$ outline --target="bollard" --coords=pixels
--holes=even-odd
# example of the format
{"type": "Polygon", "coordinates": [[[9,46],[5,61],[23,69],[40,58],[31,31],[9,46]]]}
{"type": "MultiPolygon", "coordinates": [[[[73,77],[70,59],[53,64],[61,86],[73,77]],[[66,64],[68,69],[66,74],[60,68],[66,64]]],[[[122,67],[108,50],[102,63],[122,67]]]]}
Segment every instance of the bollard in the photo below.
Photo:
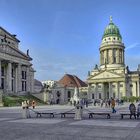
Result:
{"type": "Polygon", "coordinates": [[[22,103],[22,117],[23,119],[27,118],[27,113],[26,104],[24,100],[22,103]]]}
{"type": "Polygon", "coordinates": [[[82,119],[83,107],[78,103],[75,108],[76,109],[75,113],[75,117],[74,120],[81,120],[82,119]]]}

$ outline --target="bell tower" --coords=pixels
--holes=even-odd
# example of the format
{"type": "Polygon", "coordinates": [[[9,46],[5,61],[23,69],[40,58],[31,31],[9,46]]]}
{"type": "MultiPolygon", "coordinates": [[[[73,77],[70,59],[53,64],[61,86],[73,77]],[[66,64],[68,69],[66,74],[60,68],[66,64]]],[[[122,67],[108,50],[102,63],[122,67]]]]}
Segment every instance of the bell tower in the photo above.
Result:
{"type": "Polygon", "coordinates": [[[117,26],[113,23],[112,18],[113,17],[110,17],[110,21],[106,28],[105,29],[104,33],[102,37],[102,41],[100,47],[100,69],[115,69],[119,67],[119,68],[123,68],[125,67],[124,52],[125,47],[123,43],[122,42],[122,38],[119,30],[117,26]]]}

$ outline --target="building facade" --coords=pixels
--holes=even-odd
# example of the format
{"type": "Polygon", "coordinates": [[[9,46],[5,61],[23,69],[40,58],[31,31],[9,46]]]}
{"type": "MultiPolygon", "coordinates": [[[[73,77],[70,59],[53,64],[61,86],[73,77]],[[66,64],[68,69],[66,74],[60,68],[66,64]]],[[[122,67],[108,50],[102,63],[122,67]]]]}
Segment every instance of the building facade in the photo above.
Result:
{"type": "Polygon", "coordinates": [[[17,94],[19,95],[24,94],[28,92],[33,93],[34,91],[34,72],[35,72],[30,61],[33,59],[29,56],[29,51],[28,49],[26,54],[19,50],[19,42],[20,42],[16,37],[16,35],[13,35],[1,27],[0,28],[0,86],[1,88],[4,92],[4,94],[17,94]]]}
{"type": "Polygon", "coordinates": [[[95,65],[95,67],[90,73],[89,71],[88,79],[87,79],[89,87],[88,86],[88,91],[90,98],[95,99],[107,99],[111,98],[111,97],[120,99],[123,96],[128,96],[128,97],[132,96],[136,96],[136,97],[140,96],[140,71],[139,67],[136,71],[130,71],[128,67],[128,66],[125,65],[125,47],[123,42],[122,41],[122,37],[119,30],[117,26],[113,23],[112,18],[110,18],[110,22],[105,29],[100,47],[100,65],[95,65]]]}
{"type": "Polygon", "coordinates": [[[77,87],[79,91],[79,96],[82,98],[86,96],[87,98],[87,84],[76,76],[74,75],[69,74],[65,74],[59,81],[55,82],[55,85],[54,86],[49,88],[48,91],[48,100],[51,101],[56,104],[62,104],[70,102],[70,101],[74,94],[75,87],[77,87]]]}

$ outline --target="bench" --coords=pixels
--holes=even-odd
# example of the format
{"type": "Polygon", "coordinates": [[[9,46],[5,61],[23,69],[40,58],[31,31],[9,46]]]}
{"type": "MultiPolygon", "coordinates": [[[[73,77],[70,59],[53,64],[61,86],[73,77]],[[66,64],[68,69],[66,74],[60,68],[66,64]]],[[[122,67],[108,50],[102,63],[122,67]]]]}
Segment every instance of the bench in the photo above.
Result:
{"type": "Polygon", "coordinates": [[[50,118],[55,116],[54,115],[55,112],[42,112],[36,111],[32,109],[29,110],[33,111],[36,115],[36,117],[42,117],[42,115],[50,115],[50,118]]]}
{"type": "MultiPolygon", "coordinates": [[[[129,116],[130,117],[131,113],[129,112],[122,112],[121,114],[120,112],[121,118],[122,120],[124,117],[125,116],[129,116]]],[[[136,117],[140,117],[139,116],[136,112],[135,116],[136,114],[136,117]]],[[[131,119],[132,118],[130,118],[130,119],[131,119]]],[[[135,117],[135,119],[136,119],[136,118],[135,117]]]]}
{"type": "Polygon", "coordinates": [[[76,113],[74,112],[62,112],[64,113],[59,113],[61,114],[61,118],[65,118],[66,117],[66,113],[67,115],[74,114],[76,113]]]}
{"type": "Polygon", "coordinates": [[[36,112],[36,114],[37,116],[35,117],[42,117],[42,115],[49,115],[51,119],[53,116],[54,118],[54,112],[36,112]]]}
{"type": "Polygon", "coordinates": [[[87,113],[89,114],[89,118],[93,118],[93,115],[106,115],[108,120],[109,119],[111,118],[110,113],[104,112],[89,112],[91,113],[87,113]]]}

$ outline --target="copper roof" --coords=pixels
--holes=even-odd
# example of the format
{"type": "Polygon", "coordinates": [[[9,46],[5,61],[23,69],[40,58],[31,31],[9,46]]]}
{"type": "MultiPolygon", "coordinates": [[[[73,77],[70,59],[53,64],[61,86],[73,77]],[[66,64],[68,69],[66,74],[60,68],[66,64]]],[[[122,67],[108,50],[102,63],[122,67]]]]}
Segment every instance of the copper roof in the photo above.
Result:
{"type": "Polygon", "coordinates": [[[65,74],[58,82],[61,84],[65,85],[63,86],[74,87],[87,87],[87,84],[81,80],[76,76],[75,75],[65,74]]]}

